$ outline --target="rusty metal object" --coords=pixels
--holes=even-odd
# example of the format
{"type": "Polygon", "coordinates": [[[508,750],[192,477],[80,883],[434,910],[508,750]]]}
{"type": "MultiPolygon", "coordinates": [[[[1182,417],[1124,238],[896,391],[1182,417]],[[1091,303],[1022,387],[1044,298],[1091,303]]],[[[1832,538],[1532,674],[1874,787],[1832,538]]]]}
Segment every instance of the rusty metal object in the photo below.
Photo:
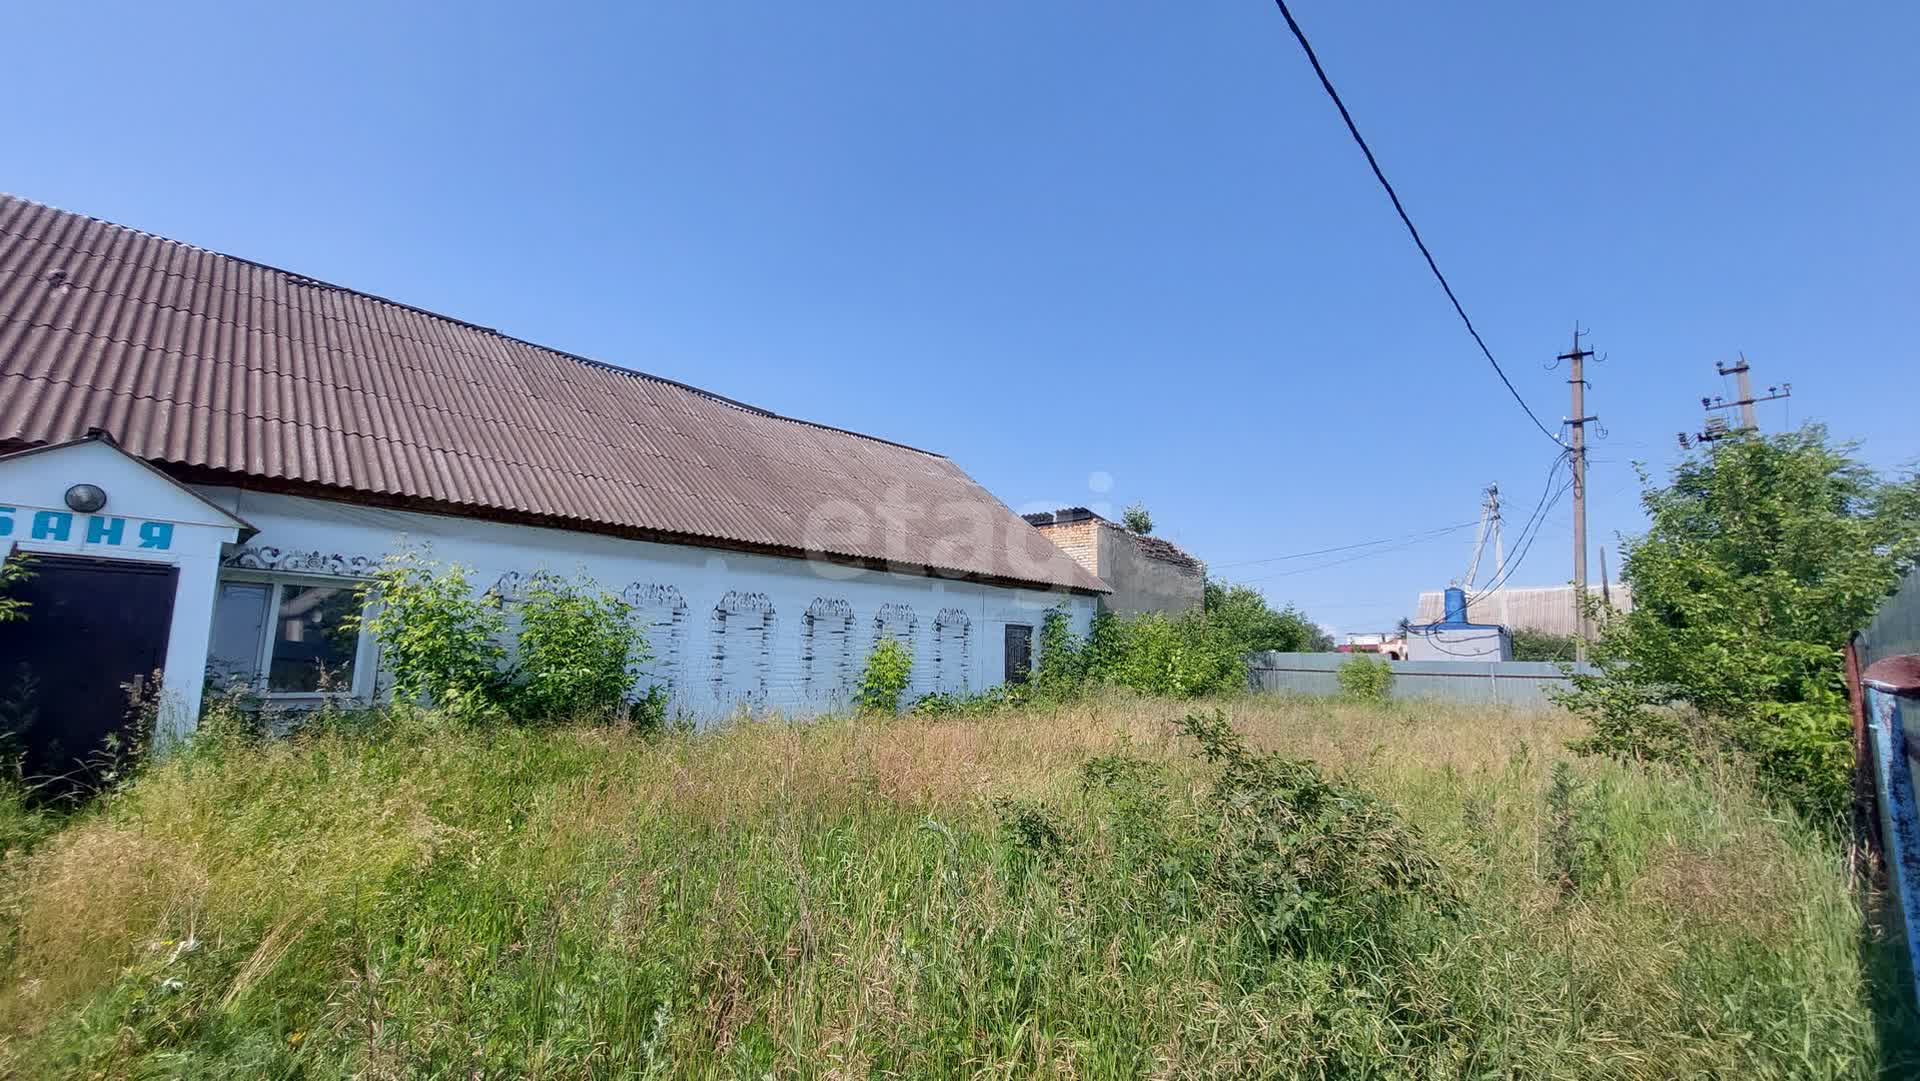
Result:
{"type": "Polygon", "coordinates": [[[1920,656],[1911,654],[1885,658],[1870,665],[1862,675],[1864,682],[1880,690],[1905,697],[1920,697],[1920,656]]]}

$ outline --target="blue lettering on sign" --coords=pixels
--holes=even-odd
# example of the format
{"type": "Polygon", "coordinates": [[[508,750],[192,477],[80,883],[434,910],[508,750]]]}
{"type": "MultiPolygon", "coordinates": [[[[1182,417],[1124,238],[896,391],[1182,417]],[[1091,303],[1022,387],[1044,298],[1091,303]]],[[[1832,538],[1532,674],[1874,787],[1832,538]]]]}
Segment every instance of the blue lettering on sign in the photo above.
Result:
{"type": "Polygon", "coordinates": [[[118,545],[122,543],[126,522],[124,518],[89,516],[86,537],[87,543],[98,544],[118,545]]]}
{"type": "Polygon", "coordinates": [[[32,539],[64,542],[69,539],[73,522],[73,515],[65,512],[47,511],[39,511],[34,515],[31,533],[32,539]]]}
{"type": "MultiPolygon", "coordinates": [[[[84,544],[123,547],[129,543],[128,526],[130,521],[138,524],[135,532],[136,546],[141,549],[167,551],[171,549],[175,531],[174,523],[105,516],[84,515],[84,544]]],[[[63,511],[33,510],[27,535],[31,540],[70,543],[76,540],[75,514],[63,511]]],[[[0,505],[0,539],[15,533],[15,518],[24,512],[17,506],[0,505]]]]}

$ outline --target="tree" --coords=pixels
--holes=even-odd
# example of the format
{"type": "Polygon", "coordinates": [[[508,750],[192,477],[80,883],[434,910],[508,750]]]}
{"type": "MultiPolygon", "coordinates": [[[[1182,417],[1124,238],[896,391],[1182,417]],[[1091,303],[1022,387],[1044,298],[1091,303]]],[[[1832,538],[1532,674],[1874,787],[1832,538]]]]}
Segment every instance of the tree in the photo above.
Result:
{"type": "Polygon", "coordinates": [[[1203,608],[1207,622],[1218,627],[1245,652],[1266,651],[1296,652],[1314,650],[1317,642],[1326,637],[1305,615],[1291,606],[1274,610],[1259,591],[1251,587],[1209,579],[1203,587],[1203,608]]]}
{"type": "Polygon", "coordinates": [[[1122,522],[1125,527],[1132,532],[1142,535],[1152,534],[1153,522],[1151,516],[1142,503],[1137,502],[1124,510],[1122,522]]]}
{"type": "Polygon", "coordinates": [[[1589,717],[1594,729],[1582,749],[1626,758],[1685,758],[1727,747],[1751,757],[1764,784],[1813,816],[1838,816],[1847,795],[1849,722],[1842,692],[1842,647],[1851,633],[1864,624],[1920,552],[1920,484],[1910,477],[1888,482],[1851,457],[1851,446],[1831,446],[1825,428],[1811,424],[1796,433],[1726,440],[1680,464],[1667,487],[1646,486],[1642,501],[1651,523],[1647,533],[1624,546],[1623,578],[1633,586],[1635,608],[1624,615],[1601,611],[1601,633],[1592,653],[1603,674],[1578,678],[1565,704],[1589,717]],[[1666,708],[1670,703],[1690,708],[1678,717],[1666,708]]]}

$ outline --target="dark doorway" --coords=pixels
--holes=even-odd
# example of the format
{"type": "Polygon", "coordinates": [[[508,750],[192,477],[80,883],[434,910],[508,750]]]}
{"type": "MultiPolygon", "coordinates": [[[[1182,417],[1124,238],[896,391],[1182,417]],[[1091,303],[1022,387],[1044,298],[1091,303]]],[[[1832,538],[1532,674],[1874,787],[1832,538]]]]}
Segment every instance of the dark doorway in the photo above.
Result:
{"type": "Polygon", "coordinates": [[[23,774],[43,797],[58,798],[89,790],[105,765],[108,736],[121,732],[134,712],[127,684],[145,680],[164,664],[177,571],[169,565],[41,554],[24,557],[29,575],[10,589],[9,596],[26,602],[25,619],[0,623],[0,727],[7,755],[20,755],[23,774]]]}
{"type": "Polygon", "coordinates": [[[1028,681],[1031,670],[1031,647],[1032,627],[1028,625],[1010,624],[1006,627],[1005,640],[1005,681],[1010,684],[1022,684],[1028,681]]]}

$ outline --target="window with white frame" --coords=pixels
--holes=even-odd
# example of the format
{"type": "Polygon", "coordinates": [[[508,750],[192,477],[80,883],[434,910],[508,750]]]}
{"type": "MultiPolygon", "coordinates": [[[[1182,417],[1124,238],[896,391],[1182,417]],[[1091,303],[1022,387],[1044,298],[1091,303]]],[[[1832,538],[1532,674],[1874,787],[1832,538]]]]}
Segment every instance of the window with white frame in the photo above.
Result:
{"type": "Polygon", "coordinates": [[[220,581],[212,623],[207,669],[209,682],[218,689],[240,684],[273,698],[362,693],[370,683],[371,658],[366,654],[357,617],[361,611],[355,583],[335,579],[231,578],[220,581]]]}

